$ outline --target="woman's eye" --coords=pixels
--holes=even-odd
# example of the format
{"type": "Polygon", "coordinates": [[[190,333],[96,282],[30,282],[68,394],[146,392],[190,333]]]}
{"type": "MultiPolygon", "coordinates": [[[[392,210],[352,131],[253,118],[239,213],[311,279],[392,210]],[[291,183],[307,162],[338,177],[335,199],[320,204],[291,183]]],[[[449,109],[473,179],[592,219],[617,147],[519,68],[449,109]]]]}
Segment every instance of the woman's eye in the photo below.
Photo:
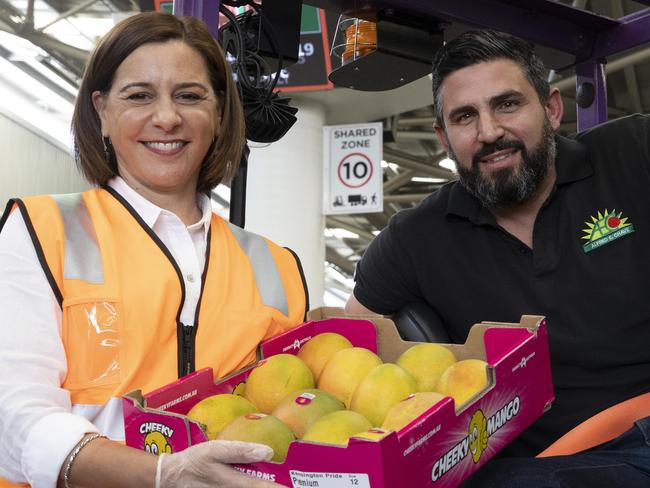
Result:
{"type": "Polygon", "coordinates": [[[177,95],[177,99],[182,102],[185,103],[193,103],[202,100],[204,97],[196,93],[186,92],[185,93],[181,93],[177,95]]]}
{"type": "Polygon", "coordinates": [[[139,93],[135,93],[128,95],[127,99],[132,101],[141,102],[147,101],[151,99],[152,98],[150,94],[142,92],[137,92],[139,93]]]}

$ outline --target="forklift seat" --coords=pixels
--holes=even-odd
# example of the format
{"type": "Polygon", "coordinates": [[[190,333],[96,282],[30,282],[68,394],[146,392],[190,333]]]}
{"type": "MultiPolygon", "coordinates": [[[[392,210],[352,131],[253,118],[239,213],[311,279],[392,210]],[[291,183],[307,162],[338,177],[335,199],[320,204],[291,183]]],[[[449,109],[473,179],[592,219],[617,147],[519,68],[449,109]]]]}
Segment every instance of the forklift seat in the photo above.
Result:
{"type": "Polygon", "coordinates": [[[407,341],[445,343],[451,343],[451,340],[438,313],[427,303],[421,301],[419,302],[413,302],[400,309],[392,318],[402,338],[407,341]]]}

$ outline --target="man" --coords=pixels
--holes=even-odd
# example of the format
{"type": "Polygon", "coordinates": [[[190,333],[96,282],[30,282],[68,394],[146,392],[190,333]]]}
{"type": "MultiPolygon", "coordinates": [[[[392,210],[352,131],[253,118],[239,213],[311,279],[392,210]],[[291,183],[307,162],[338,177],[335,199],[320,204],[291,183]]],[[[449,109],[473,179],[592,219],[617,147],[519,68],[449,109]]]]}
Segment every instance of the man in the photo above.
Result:
{"type": "Polygon", "coordinates": [[[357,266],[355,290],[346,307],[347,312],[373,312],[389,315],[416,301],[429,304],[454,342],[464,342],[471,325],[484,320],[518,322],[522,313],[547,316],[555,399],[553,407],[502,452],[521,459],[494,460],[472,479],[477,486],[623,486],[650,486],[650,417],[639,422],[624,436],[589,453],[567,457],[531,458],[572,428],[602,410],[650,390],[650,245],[650,117],[638,115],[612,121],[570,138],[555,135],[564,112],[560,93],[546,82],[546,70],[530,44],[508,35],[489,31],[476,31],[463,34],[445,45],[434,59],[433,88],[437,135],[457,167],[460,181],[448,184],[414,208],[398,213],[370,246],[357,266]]]}

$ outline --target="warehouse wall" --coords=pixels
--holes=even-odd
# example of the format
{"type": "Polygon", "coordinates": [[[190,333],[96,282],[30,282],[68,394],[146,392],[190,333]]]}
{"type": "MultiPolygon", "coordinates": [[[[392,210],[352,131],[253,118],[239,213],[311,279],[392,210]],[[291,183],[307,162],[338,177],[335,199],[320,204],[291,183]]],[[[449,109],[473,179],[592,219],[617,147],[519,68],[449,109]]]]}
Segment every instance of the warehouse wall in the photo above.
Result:
{"type": "Polygon", "coordinates": [[[73,157],[62,145],[48,138],[46,134],[39,134],[37,129],[27,128],[27,124],[22,123],[5,113],[0,112],[0,146],[2,153],[0,160],[0,206],[3,211],[8,197],[23,196],[47,193],[66,193],[80,191],[86,189],[88,185],[77,172],[73,157]]]}

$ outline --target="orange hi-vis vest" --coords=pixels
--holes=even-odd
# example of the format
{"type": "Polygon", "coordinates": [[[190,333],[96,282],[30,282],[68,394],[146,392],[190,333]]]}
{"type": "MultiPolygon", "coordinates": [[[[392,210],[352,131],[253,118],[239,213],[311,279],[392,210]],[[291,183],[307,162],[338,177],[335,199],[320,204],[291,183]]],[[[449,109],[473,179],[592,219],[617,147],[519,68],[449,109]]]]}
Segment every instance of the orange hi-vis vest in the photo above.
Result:
{"type": "Polygon", "coordinates": [[[181,324],[180,316],[185,294],[183,277],[170,252],[127,202],[109,186],[78,194],[32,197],[10,201],[10,205],[21,212],[46,276],[62,309],[62,341],[66,352],[68,372],[62,386],[70,392],[73,410],[89,418],[107,435],[122,432],[121,395],[135,389],[149,392],[203,367],[213,367],[215,377],[221,377],[255,361],[259,342],[303,323],[308,306],[307,291],[299,260],[291,251],[233,225],[213,214],[208,234],[206,260],[194,324],[181,324]]]}

